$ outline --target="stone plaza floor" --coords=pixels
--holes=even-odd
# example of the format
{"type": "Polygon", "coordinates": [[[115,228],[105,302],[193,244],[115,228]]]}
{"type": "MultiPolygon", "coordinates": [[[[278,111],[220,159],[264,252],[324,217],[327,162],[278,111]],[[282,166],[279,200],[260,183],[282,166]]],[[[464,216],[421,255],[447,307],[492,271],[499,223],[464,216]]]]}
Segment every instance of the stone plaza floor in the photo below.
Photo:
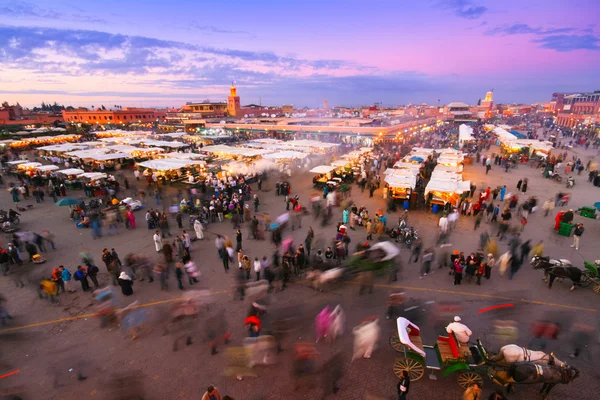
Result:
{"type": "MultiPolygon", "coordinates": [[[[284,348],[275,365],[255,368],[258,377],[241,380],[225,376],[227,346],[220,346],[219,354],[211,356],[209,347],[203,340],[201,321],[190,345],[173,353],[171,336],[164,336],[160,325],[172,301],[182,295],[171,276],[168,291],[160,291],[158,282],[135,282],[133,297],[119,299],[121,306],[137,300],[146,312],[149,328],[134,342],[118,329],[101,329],[90,293],[60,294],[58,306],[38,299],[33,283],[22,289],[15,288],[9,276],[0,280],[0,292],[8,299],[7,308],[14,317],[0,332],[0,393],[23,392],[23,399],[116,399],[125,390],[143,394],[143,399],[199,399],[211,383],[236,400],[285,399],[394,399],[397,380],[392,370],[394,360],[401,355],[391,348],[388,341],[395,328],[395,323],[384,318],[388,293],[405,291],[409,304],[453,303],[460,307],[463,320],[492,352],[508,342],[494,335],[493,322],[501,318],[516,321],[520,331],[515,343],[526,346],[531,338],[530,325],[536,319],[553,318],[598,327],[598,296],[588,287],[569,292],[570,282],[557,282],[549,290],[542,280],[542,273],[531,268],[527,261],[512,281],[493,270],[491,279],[478,286],[473,283],[454,286],[447,270],[434,268],[431,274],[419,280],[420,263],[408,263],[409,250],[402,248],[401,256],[403,267],[397,282],[389,282],[387,277],[377,278],[374,293],[358,296],[358,286],[351,283],[317,294],[303,282],[296,282],[287,289],[272,295],[270,309],[297,307],[305,319],[284,342],[284,348]],[[312,321],[318,310],[328,304],[341,304],[347,314],[345,334],[333,343],[317,343],[318,365],[323,365],[335,352],[342,352],[346,363],[340,391],[335,395],[324,393],[320,373],[314,381],[295,390],[291,371],[292,343],[316,340],[312,321]],[[379,315],[382,329],[380,344],[371,359],[360,359],[352,363],[352,327],[369,315],[379,315]],[[515,305],[503,311],[480,313],[483,308],[506,303],[515,305]],[[78,369],[88,378],[83,381],[75,380],[78,369]],[[1,376],[15,370],[20,371],[6,378],[1,376]]],[[[49,228],[56,236],[57,250],[45,253],[47,263],[35,267],[35,274],[49,274],[57,265],[77,266],[81,249],[89,249],[101,271],[101,283],[110,284],[100,255],[103,248],[115,248],[123,260],[128,252],[143,253],[158,260],[152,240],[153,231],[146,230],[143,211],[136,212],[137,230],[126,230],[121,226],[119,233],[93,240],[88,229],[79,229],[69,220],[67,207],[57,207],[46,197],[46,201],[21,215],[21,230],[38,232],[49,228]]],[[[229,346],[239,346],[246,335],[243,323],[250,302],[233,299],[234,272],[225,273],[214,246],[214,233],[235,236],[230,222],[208,224],[205,241],[193,242],[191,255],[202,274],[194,289],[209,289],[218,308],[222,309],[233,335],[229,346]]],[[[578,252],[571,248],[572,239],[557,235],[553,230],[554,218],[538,211],[531,216],[522,236],[535,242],[544,240],[546,255],[568,259],[581,268],[584,261],[600,258],[597,246],[600,229],[598,221],[575,216],[587,226],[578,252]]],[[[567,327],[547,349],[555,352],[558,358],[580,369],[580,377],[571,385],[556,385],[549,399],[595,399],[600,391],[597,334],[579,359],[570,360],[569,355],[573,350],[570,331],[567,327]]],[[[482,165],[467,165],[463,175],[479,187],[505,185],[515,193],[517,180],[526,177],[530,180],[527,195],[537,195],[541,203],[566,187],[542,178],[540,171],[523,164],[507,173],[495,167],[487,176],[482,165]]],[[[457,372],[445,378],[438,372],[434,381],[427,370],[422,380],[411,383],[410,399],[460,399],[463,391],[457,383],[457,372]]],[[[475,231],[473,217],[462,217],[451,237],[452,248],[469,253],[477,250],[480,233],[485,229],[495,235],[496,227],[485,222],[475,231]]],[[[335,208],[333,223],[324,228],[310,216],[303,217],[301,229],[286,232],[297,243],[303,242],[309,225],[315,229],[315,249],[329,246],[342,210],[335,208]]],[[[409,224],[418,229],[426,248],[435,244],[438,215],[423,211],[409,211],[409,224]]],[[[569,208],[576,209],[599,201],[600,190],[587,182],[587,174],[577,178],[569,208]]],[[[440,321],[427,309],[420,313],[412,312],[421,328],[424,344],[433,344],[442,326],[452,320],[440,321]]],[[[259,214],[267,210],[272,218],[285,212],[284,198],[275,196],[274,176],[260,195],[261,203],[259,214]]],[[[311,173],[297,172],[290,179],[292,191],[306,204],[313,193],[311,173]]],[[[365,205],[371,214],[386,207],[379,189],[371,199],[354,186],[352,198],[359,205],[365,205]]],[[[252,257],[270,256],[274,250],[271,242],[250,240],[244,226],[244,249],[252,257]]],[[[539,385],[519,386],[512,399],[535,398],[539,385]]],[[[352,249],[367,236],[363,230],[350,231],[352,249]]],[[[0,209],[12,207],[10,193],[0,196],[0,209]]],[[[495,388],[489,379],[485,379],[483,392],[485,399],[495,388]]],[[[395,224],[399,212],[388,216],[388,224],[395,224]]],[[[583,162],[596,154],[581,153],[583,162]]],[[[175,221],[171,220],[171,231],[179,233],[175,221]]],[[[82,191],[67,194],[73,197],[83,196],[82,191]]],[[[155,202],[148,200],[145,207],[153,207],[155,202]]],[[[500,246],[501,253],[507,249],[504,241],[500,246]]]]}

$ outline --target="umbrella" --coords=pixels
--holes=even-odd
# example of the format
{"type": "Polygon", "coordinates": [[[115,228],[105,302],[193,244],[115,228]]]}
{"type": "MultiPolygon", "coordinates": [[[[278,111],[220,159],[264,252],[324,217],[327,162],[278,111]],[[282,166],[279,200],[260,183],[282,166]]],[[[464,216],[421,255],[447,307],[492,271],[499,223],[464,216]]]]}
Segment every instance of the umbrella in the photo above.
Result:
{"type": "Polygon", "coordinates": [[[61,199],[55,203],[58,206],[70,206],[79,204],[80,202],[79,200],[72,198],[63,198],[61,199]]]}
{"type": "Polygon", "coordinates": [[[409,159],[412,161],[422,162],[425,160],[422,157],[414,156],[409,159]]]}

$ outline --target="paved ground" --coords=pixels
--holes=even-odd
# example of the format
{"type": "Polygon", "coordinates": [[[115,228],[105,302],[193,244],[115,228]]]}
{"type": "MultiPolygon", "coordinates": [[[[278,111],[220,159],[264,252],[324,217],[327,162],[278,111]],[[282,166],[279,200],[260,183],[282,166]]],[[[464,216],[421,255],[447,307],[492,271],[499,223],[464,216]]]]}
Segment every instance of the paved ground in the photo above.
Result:
{"type": "MultiPolygon", "coordinates": [[[[17,290],[9,278],[0,280],[0,290],[9,300],[8,307],[15,318],[0,335],[0,375],[18,369],[15,375],[0,379],[0,393],[22,387],[26,399],[114,399],[116,378],[126,378],[126,387],[134,390],[139,383],[146,399],[199,399],[208,384],[214,384],[235,399],[324,398],[321,383],[294,391],[291,376],[291,342],[314,339],[314,329],[308,321],[288,338],[276,365],[257,369],[258,377],[240,381],[224,376],[226,359],[224,350],[212,357],[202,337],[203,327],[200,323],[192,345],[173,353],[171,336],[164,336],[156,323],[136,341],[131,341],[119,330],[100,329],[90,295],[79,292],[60,296],[60,306],[54,306],[37,298],[33,286],[17,290]],[[82,368],[87,380],[78,383],[75,378],[76,368],[82,368]]],[[[526,345],[530,338],[528,329],[532,320],[547,316],[597,326],[597,296],[589,287],[570,292],[568,282],[558,283],[550,290],[542,282],[540,273],[525,265],[512,282],[496,273],[481,286],[465,285],[456,288],[445,270],[437,270],[423,279],[418,278],[419,265],[407,263],[408,253],[403,251],[404,268],[399,281],[390,283],[383,276],[372,295],[357,296],[358,287],[351,284],[318,295],[301,283],[272,296],[271,310],[293,305],[312,319],[318,309],[326,304],[342,304],[347,313],[347,333],[333,344],[319,343],[319,366],[337,351],[342,351],[348,363],[340,392],[333,399],[394,398],[396,379],[391,370],[396,354],[386,341],[394,330],[394,322],[382,320],[383,332],[379,348],[370,360],[360,360],[350,364],[352,345],[351,328],[367,315],[384,315],[386,296],[393,291],[406,291],[410,304],[456,302],[462,307],[463,320],[493,351],[506,342],[492,334],[494,319],[517,320],[520,330],[517,344],[526,345]],[[510,311],[478,313],[479,309],[503,303],[515,304],[510,311]]],[[[68,219],[66,208],[58,208],[47,201],[22,215],[22,229],[36,231],[51,229],[57,236],[58,251],[45,254],[49,262],[36,268],[48,271],[59,264],[76,266],[80,249],[90,249],[102,271],[100,256],[102,247],[115,247],[122,257],[130,251],[155,255],[150,232],[144,228],[143,213],[137,213],[138,228],[94,241],[88,230],[77,229],[68,219]]],[[[192,255],[202,273],[198,288],[210,289],[218,307],[223,310],[233,334],[231,346],[240,345],[245,336],[243,321],[249,304],[232,300],[233,274],[225,275],[211,239],[193,244],[192,255]]],[[[575,263],[598,258],[596,244],[600,228],[597,221],[582,219],[587,229],[578,253],[570,249],[571,239],[558,236],[552,230],[553,218],[537,213],[532,216],[523,236],[534,241],[545,240],[547,255],[570,259],[575,263]]],[[[529,177],[529,194],[536,195],[543,201],[565,187],[542,179],[540,172],[523,165],[507,174],[495,167],[486,177],[483,166],[465,167],[464,177],[480,185],[506,185],[513,191],[519,177],[529,177]]],[[[593,399],[600,390],[595,355],[597,348],[595,340],[586,354],[571,362],[583,372],[574,384],[557,386],[552,393],[552,399],[593,399]]],[[[169,302],[181,295],[172,279],[169,292],[159,292],[157,283],[136,283],[132,299],[121,299],[121,305],[136,300],[146,307],[149,322],[163,319],[169,302]]],[[[411,385],[411,398],[434,399],[459,399],[462,393],[454,375],[430,380],[427,376],[411,385]]],[[[480,232],[485,228],[494,233],[496,228],[484,223],[478,231],[473,231],[473,218],[461,218],[452,239],[453,247],[468,252],[476,250],[480,232]]],[[[432,344],[447,320],[439,321],[430,310],[411,316],[421,326],[425,344],[432,344]]],[[[434,241],[437,216],[423,212],[411,212],[410,223],[419,229],[426,246],[434,241]]],[[[573,190],[572,209],[597,202],[598,189],[588,184],[582,174],[573,190]]],[[[334,224],[323,229],[308,216],[303,221],[303,228],[291,233],[296,242],[303,241],[307,226],[312,224],[317,234],[316,243],[328,243],[334,231],[334,224]]],[[[262,207],[275,216],[285,210],[284,200],[271,190],[260,194],[262,207]]],[[[312,192],[310,174],[297,173],[292,179],[292,190],[306,202],[312,192]]],[[[355,189],[353,195],[357,203],[366,205],[371,213],[385,206],[379,190],[373,199],[355,189]]],[[[551,347],[560,359],[567,360],[572,348],[569,332],[565,331],[551,347]]],[[[244,247],[251,256],[261,256],[273,252],[269,241],[245,240],[244,247]]],[[[209,224],[209,232],[233,234],[231,224],[209,224]]],[[[519,386],[515,399],[531,398],[538,388],[519,386]]],[[[362,231],[351,231],[352,247],[366,236],[362,231]]],[[[10,195],[0,197],[0,208],[9,208],[10,195]]],[[[486,380],[484,392],[486,396],[494,386],[486,380]]]]}

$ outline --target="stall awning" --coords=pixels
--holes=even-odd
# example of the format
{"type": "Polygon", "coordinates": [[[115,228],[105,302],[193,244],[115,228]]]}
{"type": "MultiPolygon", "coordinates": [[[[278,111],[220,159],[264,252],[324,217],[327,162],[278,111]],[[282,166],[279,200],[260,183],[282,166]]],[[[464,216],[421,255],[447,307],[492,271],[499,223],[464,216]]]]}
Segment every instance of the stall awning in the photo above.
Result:
{"type": "Polygon", "coordinates": [[[58,170],[59,168],[58,166],[54,165],[43,165],[41,166],[35,168],[35,169],[43,172],[46,171],[58,170]]]}
{"type": "Polygon", "coordinates": [[[349,165],[349,161],[347,160],[336,160],[331,163],[332,166],[337,167],[343,167],[349,165]]]}
{"type": "Polygon", "coordinates": [[[192,165],[201,165],[206,163],[200,160],[186,160],[164,159],[157,159],[155,160],[150,160],[139,163],[136,165],[141,167],[161,171],[165,171],[178,169],[188,167],[192,165]]]}
{"type": "Polygon", "coordinates": [[[76,168],[70,168],[66,169],[57,171],[57,173],[60,173],[66,175],[80,175],[84,173],[86,171],[76,168]]]}
{"type": "Polygon", "coordinates": [[[263,155],[264,158],[271,159],[301,159],[305,158],[309,155],[308,154],[300,152],[294,151],[283,151],[279,152],[268,154],[263,155]]]}
{"type": "Polygon", "coordinates": [[[321,166],[317,166],[310,170],[309,172],[313,173],[322,174],[328,173],[332,171],[336,168],[335,166],[319,165],[321,166]]]}
{"type": "Polygon", "coordinates": [[[18,165],[18,168],[21,169],[25,169],[34,168],[42,165],[41,163],[37,162],[26,162],[18,165]]]}
{"type": "Polygon", "coordinates": [[[414,189],[416,185],[416,176],[412,175],[387,175],[384,180],[391,188],[409,188],[414,189]]]}
{"type": "Polygon", "coordinates": [[[5,164],[13,165],[17,165],[27,163],[30,161],[28,160],[12,160],[14,161],[9,161],[5,164]]]}
{"type": "Polygon", "coordinates": [[[87,178],[91,180],[97,180],[102,179],[107,177],[107,174],[103,173],[95,172],[90,172],[86,173],[83,173],[78,176],[82,177],[87,178]]]}

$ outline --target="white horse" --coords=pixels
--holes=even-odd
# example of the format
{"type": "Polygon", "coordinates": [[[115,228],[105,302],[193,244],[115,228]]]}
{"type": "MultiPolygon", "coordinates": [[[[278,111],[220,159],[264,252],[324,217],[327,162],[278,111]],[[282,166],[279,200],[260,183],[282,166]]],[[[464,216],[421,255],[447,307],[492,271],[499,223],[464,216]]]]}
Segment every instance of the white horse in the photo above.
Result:
{"type": "Polygon", "coordinates": [[[510,363],[526,361],[535,361],[539,363],[548,364],[553,359],[557,366],[564,366],[564,363],[556,358],[553,354],[549,355],[541,351],[535,351],[524,348],[514,344],[510,344],[502,347],[496,356],[489,358],[493,361],[510,363]]]}

